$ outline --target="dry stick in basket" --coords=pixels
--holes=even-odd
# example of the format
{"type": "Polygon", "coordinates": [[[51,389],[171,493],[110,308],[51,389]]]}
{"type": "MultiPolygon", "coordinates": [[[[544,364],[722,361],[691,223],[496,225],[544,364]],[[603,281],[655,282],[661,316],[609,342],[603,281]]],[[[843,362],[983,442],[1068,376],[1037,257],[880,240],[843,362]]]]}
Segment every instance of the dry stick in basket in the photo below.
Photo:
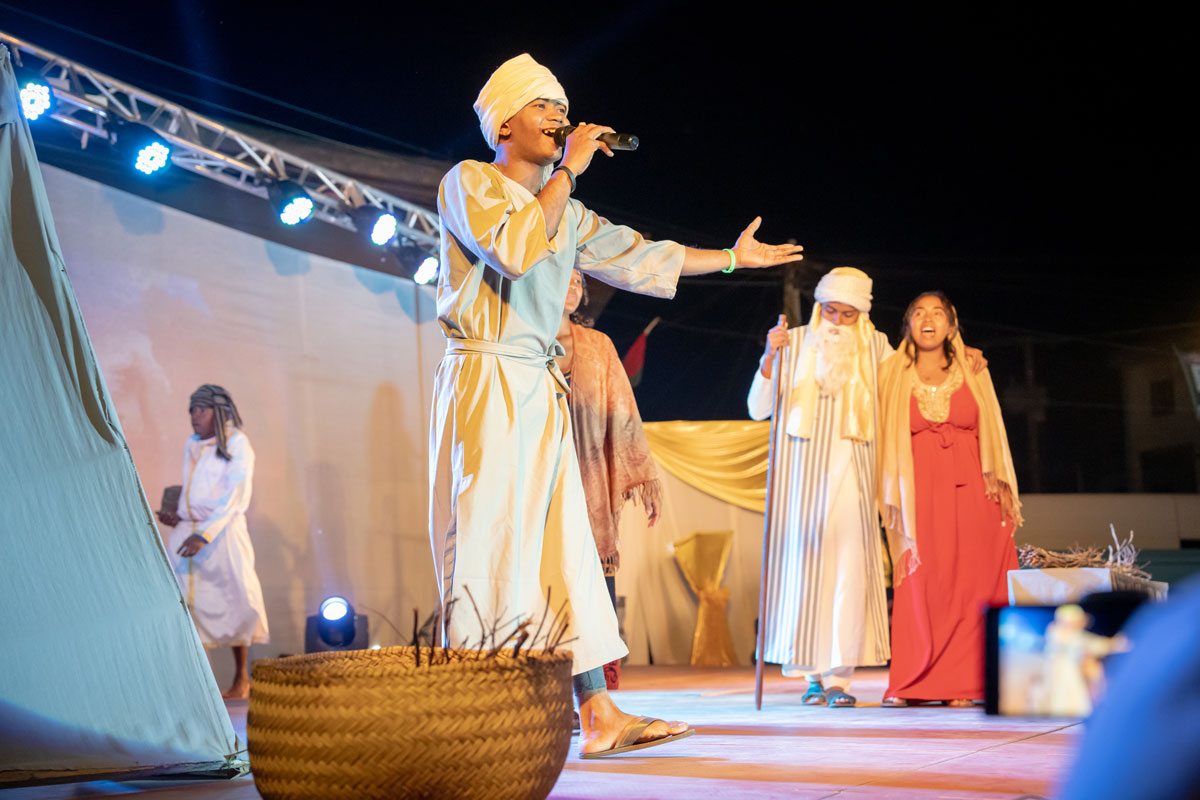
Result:
{"type": "MultiPolygon", "coordinates": [[[[438,625],[440,621],[441,617],[440,611],[435,611],[433,617],[433,624],[431,628],[431,637],[430,652],[428,662],[431,666],[433,664],[436,654],[436,642],[434,639],[434,632],[438,630],[438,625]]],[[[420,646],[418,642],[418,647],[420,646]]]]}
{"type": "Polygon", "coordinates": [[[513,649],[513,657],[514,659],[518,658],[520,649],[529,637],[526,627],[533,621],[530,618],[523,626],[522,631],[518,637],[513,649]]]}
{"type": "MultiPolygon", "coordinates": [[[[470,587],[466,585],[465,589],[477,617],[481,630],[485,637],[487,628],[482,619],[481,614],[471,592],[470,587]]],[[[481,637],[480,648],[482,648],[483,641],[481,637]]]]}
{"type": "MultiPolygon", "coordinates": [[[[556,643],[555,647],[561,646],[565,646],[573,642],[578,640],[578,635],[569,639],[556,643]]],[[[554,652],[553,648],[550,652],[554,652]]]]}
{"type": "Polygon", "coordinates": [[[564,615],[566,605],[567,605],[569,598],[564,600],[558,611],[552,621],[550,629],[546,633],[544,648],[550,643],[554,636],[554,632],[558,627],[560,617],[564,615]]]}
{"type": "Polygon", "coordinates": [[[546,601],[542,618],[532,638],[531,647],[536,645],[551,606],[551,602],[552,586],[547,585],[546,601]]]}
{"type": "Polygon", "coordinates": [[[457,598],[452,598],[445,604],[444,617],[444,624],[442,628],[438,629],[434,626],[438,633],[438,638],[442,638],[443,663],[449,663],[449,658],[448,649],[451,644],[449,640],[451,628],[452,615],[457,598]]]}
{"type": "Polygon", "coordinates": [[[420,653],[419,630],[419,610],[414,607],[413,614],[413,642],[415,657],[415,666],[420,667],[420,653]]]}
{"type": "Polygon", "coordinates": [[[494,646],[488,653],[488,657],[493,657],[497,655],[499,651],[513,639],[519,635],[524,635],[528,627],[531,623],[531,619],[527,619],[522,622],[499,644],[494,646]]]}
{"type": "MultiPolygon", "coordinates": [[[[563,615],[563,620],[562,625],[558,632],[550,649],[551,653],[560,645],[562,638],[565,634],[569,626],[569,613],[563,615]]],[[[564,608],[565,610],[566,601],[564,601],[564,608]]],[[[571,641],[572,641],[578,637],[573,637],[571,641]]]]}
{"type": "MultiPolygon", "coordinates": [[[[496,634],[499,627],[500,629],[503,617],[507,610],[505,606],[493,619],[492,627],[488,636],[488,640],[494,648],[496,639],[496,634]]],[[[480,649],[482,651],[484,646],[482,642],[480,649]]]]}

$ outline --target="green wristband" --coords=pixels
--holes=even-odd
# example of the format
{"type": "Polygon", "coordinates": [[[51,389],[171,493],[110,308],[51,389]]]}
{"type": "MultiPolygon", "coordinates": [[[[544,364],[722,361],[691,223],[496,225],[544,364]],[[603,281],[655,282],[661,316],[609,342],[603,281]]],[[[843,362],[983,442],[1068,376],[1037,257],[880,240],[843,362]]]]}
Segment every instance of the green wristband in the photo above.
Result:
{"type": "Polygon", "coordinates": [[[725,248],[721,251],[729,253],[730,261],[729,267],[726,268],[720,271],[726,274],[731,273],[736,269],[736,259],[734,251],[729,248],[725,248]]]}

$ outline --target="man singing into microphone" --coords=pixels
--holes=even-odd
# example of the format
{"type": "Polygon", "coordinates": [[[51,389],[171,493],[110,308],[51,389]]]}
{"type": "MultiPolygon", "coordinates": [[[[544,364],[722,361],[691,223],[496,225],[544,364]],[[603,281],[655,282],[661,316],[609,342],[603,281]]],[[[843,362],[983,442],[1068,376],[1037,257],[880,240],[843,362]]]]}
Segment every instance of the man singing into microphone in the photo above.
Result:
{"type": "Polygon", "coordinates": [[[580,754],[591,758],[658,744],[691,734],[687,725],[622,713],[605,691],[602,665],[625,654],[592,535],[569,423],[568,386],[554,359],[563,352],[555,340],[573,267],[613,285],[654,296],[672,297],[679,274],[699,274],[732,267],[766,267],[798,259],[799,246],[766,246],[753,238],[761,220],[754,220],[730,250],[697,250],[671,242],[649,242],[632,229],[606,221],[570,197],[598,150],[613,155],[598,138],[612,128],[580,123],[560,149],[548,131],[568,124],[566,93],[549,71],[523,53],[498,67],[474,103],[484,137],[497,155],[493,163],[462,161],[447,173],[438,192],[442,232],[437,307],[448,349],[436,372],[430,443],[431,541],[442,602],[458,601],[447,635],[452,646],[477,642],[480,636],[472,599],[486,625],[542,616],[549,588],[555,612],[565,598],[570,616],[574,681],[582,725],[580,754]]]}

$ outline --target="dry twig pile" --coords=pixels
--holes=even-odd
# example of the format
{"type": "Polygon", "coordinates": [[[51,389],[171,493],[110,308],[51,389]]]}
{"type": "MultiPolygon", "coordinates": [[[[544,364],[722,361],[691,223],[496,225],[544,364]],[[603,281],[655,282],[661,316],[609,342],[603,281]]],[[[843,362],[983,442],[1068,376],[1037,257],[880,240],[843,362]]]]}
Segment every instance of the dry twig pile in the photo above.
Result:
{"type": "Polygon", "coordinates": [[[1103,548],[1095,546],[1083,547],[1076,545],[1067,551],[1051,551],[1029,544],[1022,545],[1017,549],[1021,568],[1039,569],[1048,568],[1107,568],[1117,573],[1136,578],[1148,579],[1152,576],[1142,566],[1136,563],[1138,551],[1133,545],[1134,534],[1131,530],[1128,540],[1120,541],[1115,532],[1115,526],[1110,526],[1114,544],[1103,548]]]}

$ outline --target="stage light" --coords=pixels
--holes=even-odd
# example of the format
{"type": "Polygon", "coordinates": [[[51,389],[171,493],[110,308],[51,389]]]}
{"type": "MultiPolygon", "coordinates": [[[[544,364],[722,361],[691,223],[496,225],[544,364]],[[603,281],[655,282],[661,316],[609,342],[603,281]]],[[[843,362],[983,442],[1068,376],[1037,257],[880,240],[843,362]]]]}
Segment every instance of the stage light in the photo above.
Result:
{"type": "Polygon", "coordinates": [[[30,122],[35,121],[49,111],[55,102],[54,96],[48,84],[34,79],[28,79],[20,82],[20,88],[19,92],[24,116],[30,122]]]}
{"type": "Polygon", "coordinates": [[[345,618],[348,614],[350,610],[350,604],[342,597],[334,596],[323,601],[319,609],[319,612],[322,618],[329,622],[336,622],[345,618]]]}
{"type": "Polygon", "coordinates": [[[400,224],[395,215],[376,206],[369,204],[349,209],[347,213],[351,218],[356,230],[367,235],[372,244],[382,247],[394,240],[399,231],[400,224]]]}
{"type": "Polygon", "coordinates": [[[147,176],[157,173],[170,165],[171,147],[164,137],[148,126],[141,124],[118,123],[115,129],[116,148],[122,159],[136,170],[147,176]]]}
{"type": "Polygon", "coordinates": [[[170,155],[170,149],[160,142],[155,141],[140,149],[137,154],[134,168],[148,175],[166,166],[170,155]]]}
{"type": "Polygon", "coordinates": [[[321,603],[317,613],[307,618],[305,642],[305,652],[320,652],[336,650],[346,650],[365,649],[369,645],[367,618],[363,615],[356,614],[352,604],[343,596],[330,596],[321,603]]]}
{"type": "Polygon", "coordinates": [[[439,262],[437,258],[433,256],[427,256],[421,263],[414,275],[414,281],[419,284],[426,285],[437,278],[439,267],[439,262]]]}
{"type": "Polygon", "coordinates": [[[410,243],[401,245],[396,248],[395,255],[403,270],[407,274],[418,284],[428,284],[436,279],[440,265],[438,259],[425,248],[410,243]]]}
{"type": "Polygon", "coordinates": [[[315,207],[311,198],[301,185],[293,181],[287,180],[273,181],[268,188],[268,196],[278,215],[281,222],[287,225],[292,226],[306,222],[311,218],[315,207]]]}

